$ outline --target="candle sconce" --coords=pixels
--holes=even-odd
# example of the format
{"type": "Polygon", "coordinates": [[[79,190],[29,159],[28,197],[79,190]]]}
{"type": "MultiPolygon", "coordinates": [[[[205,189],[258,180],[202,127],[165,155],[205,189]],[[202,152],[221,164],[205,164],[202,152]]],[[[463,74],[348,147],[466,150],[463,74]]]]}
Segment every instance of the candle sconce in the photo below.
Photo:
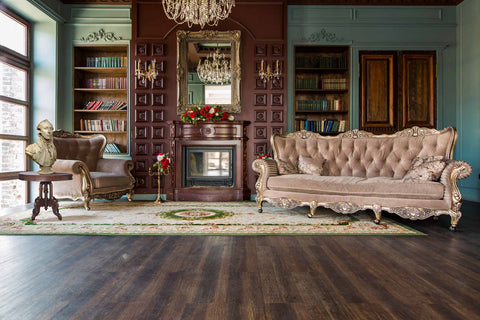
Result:
{"type": "Polygon", "coordinates": [[[150,63],[149,65],[147,59],[145,62],[145,68],[146,69],[142,70],[142,61],[138,59],[136,66],[135,73],[135,77],[140,80],[145,79],[151,81],[155,80],[158,74],[157,70],[156,69],[156,60],[151,61],[151,65],[150,63]]]}
{"type": "Polygon", "coordinates": [[[264,61],[262,58],[261,62],[260,71],[259,69],[258,75],[264,82],[264,83],[273,79],[274,77],[278,80],[281,74],[279,70],[279,60],[276,60],[276,67],[274,72],[272,72],[269,64],[267,64],[266,69],[266,71],[264,67],[264,61]]]}

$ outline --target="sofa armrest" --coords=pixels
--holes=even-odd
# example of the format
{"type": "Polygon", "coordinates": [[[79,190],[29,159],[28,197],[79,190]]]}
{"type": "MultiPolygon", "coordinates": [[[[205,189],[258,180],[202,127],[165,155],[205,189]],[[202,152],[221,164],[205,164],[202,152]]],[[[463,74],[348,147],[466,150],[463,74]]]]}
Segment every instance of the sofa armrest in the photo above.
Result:
{"type": "Polygon", "coordinates": [[[444,199],[450,203],[451,209],[456,212],[459,212],[462,200],[462,197],[457,184],[458,180],[468,177],[472,172],[472,167],[468,162],[456,160],[450,160],[441,175],[440,181],[445,187],[444,195],[444,199]]]}
{"type": "Polygon", "coordinates": [[[104,172],[115,173],[129,176],[132,169],[133,169],[134,165],[132,160],[124,159],[106,159],[102,158],[98,160],[96,171],[100,172],[104,172]]]}
{"type": "Polygon", "coordinates": [[[267,182],[269,177],[279,175],[277,165],[274,159],[257,159],[252,162],[252,167],[255,172],[259,173],[259,177],[255,185],[257,192],[257,197],[262,194],[265,189],[267,189],[267,182]]]}

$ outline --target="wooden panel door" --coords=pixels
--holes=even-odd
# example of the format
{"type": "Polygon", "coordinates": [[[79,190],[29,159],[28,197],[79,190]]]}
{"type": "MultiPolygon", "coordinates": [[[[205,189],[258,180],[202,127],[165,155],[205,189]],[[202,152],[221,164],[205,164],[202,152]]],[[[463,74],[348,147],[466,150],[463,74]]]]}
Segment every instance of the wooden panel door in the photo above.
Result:
{"type": "Polygon", "coordinates": [[[359,113],[360,125],[360,129],[372,132],[381,133],[387,133],[396,131],[397,112],[396,105],[396,52],[364,52],[360,51],[360,108],[359,113]]]}
{"type": "Polygon", "coordinates": [[[400,130],[404,128],[415,126],[436,128],[436,69],[435,52],[426,51],[422,52],[401,52],[402,61],[400,72],[402,81],[401,96],[401,115],[402,119],[401,124],[398,129],[400,130]]]}

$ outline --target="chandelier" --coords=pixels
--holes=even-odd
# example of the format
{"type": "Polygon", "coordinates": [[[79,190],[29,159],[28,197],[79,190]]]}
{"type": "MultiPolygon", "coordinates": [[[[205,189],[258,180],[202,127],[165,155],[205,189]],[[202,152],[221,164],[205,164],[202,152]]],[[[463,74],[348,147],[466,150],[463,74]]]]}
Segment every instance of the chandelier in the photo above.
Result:
{"type": "Polygon", "coordinates": [[[173,20],[178,24],[182,24],[186,21],[190,29],[193,24],[198,24],[202,29],[205,25],[214,26],[218,25],[218,21],[226,19],[235,5],[235,0],[162,0],[163,5],[166,15],[169,19],[173,20]]]}
{"type": "Polygon", "coordinates": [[[200,80],[204,83],[221,84],[225,84],[230,83],[231,79],[231,60],[224,55],[226,54],[220,53],[220,49],[218,49],[212,54],[211,52],[203,61],[200,59],[197,66],[197,72],[200,80]]]}

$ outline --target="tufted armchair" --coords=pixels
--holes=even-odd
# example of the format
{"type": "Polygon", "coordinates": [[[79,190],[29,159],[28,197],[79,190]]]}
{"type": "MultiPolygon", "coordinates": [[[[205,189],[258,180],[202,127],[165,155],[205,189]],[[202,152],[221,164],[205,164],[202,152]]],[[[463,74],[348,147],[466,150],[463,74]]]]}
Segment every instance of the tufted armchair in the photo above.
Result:
{"type": "Polygon", "coordinates": [[[92,199],[97,198],[112,200],[118,199],[126,193],[130,202],[135,180],[131,173],[133,166],[133,161],[125,159],[104,159],[102,155],[106,144],[106,138],[102,135],[84,136],[70,133],[62,130],[54,131],[54,142],[57,152],[57,159],[52,168],[56,172],[67,172],[73,174],[73,179],[69,181],[59,181],[54,183],[55,187],[54,190],[55,196],[60,198],[83,199],[85,208],[89,210],[89,204],[92,199]]]}

